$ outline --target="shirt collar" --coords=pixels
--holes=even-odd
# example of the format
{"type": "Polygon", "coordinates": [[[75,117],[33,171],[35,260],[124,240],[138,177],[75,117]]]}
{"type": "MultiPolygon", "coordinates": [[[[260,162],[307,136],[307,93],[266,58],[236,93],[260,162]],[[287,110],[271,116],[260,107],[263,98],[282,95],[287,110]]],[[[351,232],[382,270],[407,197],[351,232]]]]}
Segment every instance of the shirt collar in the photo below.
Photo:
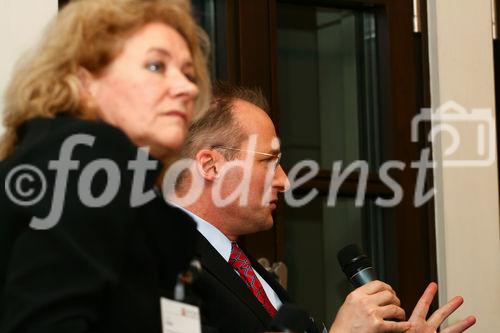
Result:
{"type": "Polygon", "coordinates": [[[209,242],[228,263],[230,257],[232,246],[231,241],[218,229],[210,223],[192,212],[188,210],[183,207],[170,203],[175,206],[182,210],[187,214],[194,220],[197,225],[197,229],[209,242]]]}

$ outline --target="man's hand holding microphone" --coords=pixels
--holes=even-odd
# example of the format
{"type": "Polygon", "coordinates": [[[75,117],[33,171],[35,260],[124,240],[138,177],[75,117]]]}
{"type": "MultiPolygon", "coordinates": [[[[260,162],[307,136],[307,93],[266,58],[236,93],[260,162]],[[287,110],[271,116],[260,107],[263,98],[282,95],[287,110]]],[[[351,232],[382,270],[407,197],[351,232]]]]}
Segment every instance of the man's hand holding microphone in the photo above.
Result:
{"type": "MultiPolygon", "coordinates": [[[[424,292],[407,321],[404,310],[400,306],[400,302],[394,290],[386,283],[376,280],[376,274],[366,255],[365,256],[357,245],[349,245],[341,250],[338,255],[339,262],[347,276],[357,289],[350,293],[339,310],[335,320],[328,333],[367,333],[390,332],[425,333],[435,333],[444,320],[463,303],[463,299],[459,295],[437,310],[427,319],[429,308],[437,291],[437,283],[430,283],[424,292]]],[[[474,316],[470,316],[440,331],[442,333],[459,333],[464,331],[475,324],[476,320],[474,316]]]]}

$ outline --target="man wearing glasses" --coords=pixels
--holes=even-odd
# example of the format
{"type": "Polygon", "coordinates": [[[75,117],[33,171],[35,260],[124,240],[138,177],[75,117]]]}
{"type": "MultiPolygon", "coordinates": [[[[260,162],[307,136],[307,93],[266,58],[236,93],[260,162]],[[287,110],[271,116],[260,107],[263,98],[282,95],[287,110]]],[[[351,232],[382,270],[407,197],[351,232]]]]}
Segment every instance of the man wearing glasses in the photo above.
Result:
{"type": "Polygon", "coordinates": [[[238,237],[273,228],[272,212],[276,208],[279,192],[285,191],[289,185],[287,176],[279,164],[281,154],[273,123],[267,114],[267,102],[260,92],[219,84],[215,89],[212,104],[207,114],[191,126],[182,157],[195,159],[195,167],[181,175],[176,186],[178,197],[188,197],[194,186],[201,188],[201,195],[193,203],[183,206],[197,223],[200,234],[198,246],[201,261],[204,271],[196,287],[202,301],[201,309],[204,332],[210,327],[216,328],[221,332],[264,332],[281,304],[289,301],[288,293],[252,257],[244,253],[236,243],[238,237]]]}
{"type": "MultiPolygon", "coordinates": [[[[194,160],[190,170],[182,173],[176,182],[176,193],[170,200],[184,209],[196,221],[199,234],[197,245],[203,272],[195,284],[196,293],[200,296],[203,332],[252,333],[269,331],[272,320],[281,305],[290,301],[288,294],[270,274],[250,255],[242,251],[237,243],[238,237],[270,229],[273,225],[273,211],[277,205],[279,193],[285,191],[289,186],[288,178],[279,163],[281,156],[279,144],[274,126],[268,114],[269,110],[267,102],[260,91],[220,84],[215,89],[210,109],[206,115],[191,126],[181,157],[194,160]]],[[[375,280],[353,291],[347,298],[337,315],[329,333],[358,332],[406,332],[433,333],[442,320],[460,305],[456,299],[436,312],[439,318],[426,323],[426,315],[435,290],[424,293],[422,304],[416,307],[413,323],[403,322],[405,314],[395,293],[389,285],[375,280]]],[[[448,333],[463,332],[467,323],[463,321],[460,326],[448,333]]],[[[311,321],[308,333],[319,332],[311,321]]]]}

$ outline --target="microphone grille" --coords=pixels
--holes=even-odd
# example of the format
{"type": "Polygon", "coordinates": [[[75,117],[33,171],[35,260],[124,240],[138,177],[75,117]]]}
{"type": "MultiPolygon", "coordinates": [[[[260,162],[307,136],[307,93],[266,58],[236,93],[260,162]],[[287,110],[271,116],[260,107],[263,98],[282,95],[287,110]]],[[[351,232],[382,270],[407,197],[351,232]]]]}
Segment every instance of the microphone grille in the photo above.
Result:
{"type": "Polygon", "coordinates": [[[362,269],[368,267],[372,267],[368,257],[364,254],[362,250],[358,245],[354,244],[350,244],[341,249],[337,254],[337,258],[341,267],[345,274],[349,277],[353,275],[358,271],[362,269]]]}

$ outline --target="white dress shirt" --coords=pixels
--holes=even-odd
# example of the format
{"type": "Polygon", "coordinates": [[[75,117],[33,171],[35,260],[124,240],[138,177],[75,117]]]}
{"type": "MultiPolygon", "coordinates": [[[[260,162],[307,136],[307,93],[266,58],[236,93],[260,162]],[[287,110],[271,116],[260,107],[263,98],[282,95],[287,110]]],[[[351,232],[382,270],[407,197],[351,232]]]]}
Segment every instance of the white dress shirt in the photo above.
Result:
{"type": "MultiPolygon", "coordinates": [[[[232,246],[231,242],[221,231],[211,224],[183,207],[177,206],[193,218],[197,225],[197,229],[217,251],[222,256],[226,262],[229,262],[232,246]]],[[[267,296],[272,305],[278,310],[282,303],[277,294],[261,276],[255,269],[254,272],[262,285],[267,296]]],[[[235,269],[235,273],[239,274],[235,269]]]]}

